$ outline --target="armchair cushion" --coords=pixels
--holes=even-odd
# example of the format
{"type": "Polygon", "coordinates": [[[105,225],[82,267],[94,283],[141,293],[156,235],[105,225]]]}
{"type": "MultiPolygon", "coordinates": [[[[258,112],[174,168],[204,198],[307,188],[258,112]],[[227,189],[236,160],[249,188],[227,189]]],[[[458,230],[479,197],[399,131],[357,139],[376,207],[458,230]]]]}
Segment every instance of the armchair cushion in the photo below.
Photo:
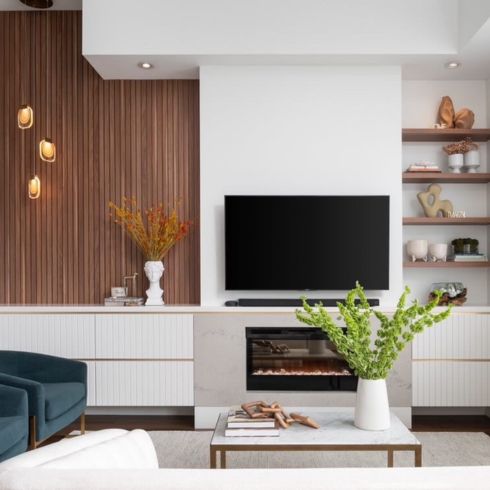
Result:
{"type": "Polygon", "coordinates": [[[42,384],[38,382],[12,375],[0,372],[0,383],[12,387],[21,389],[27,391],[29,414],[31,416],[36,416],[43,419],[45,415],[44,408],[44,398],[45,400],[44,388],[42,384]]]}
{"type": "Polygon", "coordinates": [[[17,455],[26,450],[28,438],[28,397],[25,390],[9,386],[0,385],[0,461],[17,455]]]}
{"type": "Polygon", "coordinates": [[[16,444],[23,439],[27,437],[27,414],[21,414],[23,415],[4,417],[0,417],[0,453],[16,444]]]}
{"type": "Polygon", "coordinates": [[[85,396],[85,388],[84,384],[76,382],[66,382],[62,383],[43,383],[46,398],[45,409],[46,420],[52,420],[57,418],[81,401],[85,396]]]}

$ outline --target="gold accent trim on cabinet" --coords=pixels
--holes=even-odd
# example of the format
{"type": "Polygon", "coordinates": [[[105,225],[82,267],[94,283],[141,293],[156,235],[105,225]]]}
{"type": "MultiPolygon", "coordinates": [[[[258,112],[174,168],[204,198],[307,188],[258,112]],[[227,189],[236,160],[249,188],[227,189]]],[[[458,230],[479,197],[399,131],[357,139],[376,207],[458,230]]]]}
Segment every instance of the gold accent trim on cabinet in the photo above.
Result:
{"type": "Polygon", "coordinates": [[[417,359],[412,359],[412,362],[490,362],[490,359],[484,359],[456,358],[415,358],[417,359]]]}
{"type": "Polygon", "coordinates": [[[85,362],[106,362],[125,361],[138,362],[149,361],[170,362],[192,362],[195,360],[192,358],[82,358],[74,358],[74,360],[85,362]]]}

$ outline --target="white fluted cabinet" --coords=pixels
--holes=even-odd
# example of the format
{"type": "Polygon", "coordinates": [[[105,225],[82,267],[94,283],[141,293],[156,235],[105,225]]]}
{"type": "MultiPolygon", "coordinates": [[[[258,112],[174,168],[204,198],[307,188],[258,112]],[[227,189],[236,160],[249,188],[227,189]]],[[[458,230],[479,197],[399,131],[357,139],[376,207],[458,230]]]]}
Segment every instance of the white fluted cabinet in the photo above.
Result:
{"type": "Polygon", "coordinates": [[[24,314],[0,314],[0,349],[30,351],[86,361],[88,368],[88,406],[156,406],[163,407],[194,406],[193,314],[126,313],[104,314],[89,313],[59,314],[40,313],[24,314]]]}
{"type": "Polygon", "coordinates": [[[455,308],[453,315],[444,322],[426,330],[423,334],[417,336],[413,344],[412,355],[413,362],[412,369],[413,388],[412,393],[414,407],[490,407],[490,315],[486,313],[460,313],[455,308]]]}

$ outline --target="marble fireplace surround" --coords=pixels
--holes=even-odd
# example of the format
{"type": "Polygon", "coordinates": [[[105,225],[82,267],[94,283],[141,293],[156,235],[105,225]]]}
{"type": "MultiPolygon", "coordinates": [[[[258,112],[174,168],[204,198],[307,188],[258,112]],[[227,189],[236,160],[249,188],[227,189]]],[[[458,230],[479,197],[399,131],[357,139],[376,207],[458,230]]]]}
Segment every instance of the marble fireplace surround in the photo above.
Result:
{"type": "MultiPolygon", "coordinates": [[[[353,407],[355,403],[355,392],[326,392],[246,391],[246,342],[245,327],[277,327],[304,326],[297,321],[293,313],[275,314],[260,313],[232,314],[209,314],[194,315],[194,356],[195,364],[194,381],[195,425],[196,429],[214,428],[219,413],[233,405],[255,400],[278,401],[285,407],[302,407],[328,411],[333,410],[337,407],[353,407]]],[[[409,427],[411,423],[411,402],[412,398],[411,375],[411,351],[408,347],[400,356],[387,381],[390,405],[404,423],[409,427]]]]}

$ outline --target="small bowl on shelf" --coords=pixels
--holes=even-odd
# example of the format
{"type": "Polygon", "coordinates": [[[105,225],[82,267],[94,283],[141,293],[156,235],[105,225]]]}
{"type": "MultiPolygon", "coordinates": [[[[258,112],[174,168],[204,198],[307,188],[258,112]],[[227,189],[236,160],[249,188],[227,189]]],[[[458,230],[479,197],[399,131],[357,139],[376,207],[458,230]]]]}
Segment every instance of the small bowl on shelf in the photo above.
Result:
{"type": "Polygon", "coordinates": [[[433,263],[434,262],[441,261],[445,262],[447,257],[448,245],[445,243],[438,243],[436,244],[430,244],[429,247],[429,255],[433,263]]]}
{"type": "Polygon", "coordinates": [[[425,262],[427,261],[428,249],[428,240],[417,239],[419,240],[409,240],[406,245],[407,253],[411,261],[414,262],[418,260],[422,260],[425,262]]]}

